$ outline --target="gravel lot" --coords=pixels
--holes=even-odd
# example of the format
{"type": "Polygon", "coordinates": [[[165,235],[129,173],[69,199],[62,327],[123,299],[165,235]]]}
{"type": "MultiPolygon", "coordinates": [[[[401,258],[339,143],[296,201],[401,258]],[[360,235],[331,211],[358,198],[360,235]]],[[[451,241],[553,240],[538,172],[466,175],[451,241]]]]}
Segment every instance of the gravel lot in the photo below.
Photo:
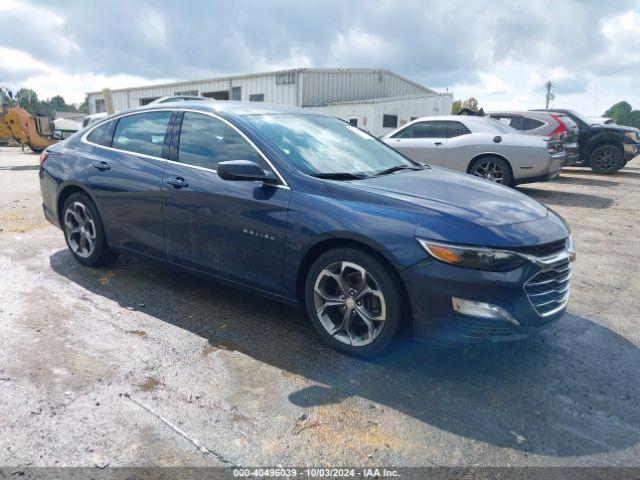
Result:
{"type": "Polygon", "coordinates": [[[640,336],[638,326],[640,306],[640,156],[615,176],[596,176],[588,169],[568,168],[557,181],[519,189],[558,211],[571,225],[578,252],[572,295],[566,316],[537,337],[515,345],[465,351],[408,344],[371,363],[340,355],[322,345],[301,311],[125,255],[103,271],[81,267],[68,252],[61,232],[43,220],[38,182],[38,156],[14,148],[0,147],[0,465],[22,466],[283,465],[505,466],[514,465],[640,465],[640,336]]]}

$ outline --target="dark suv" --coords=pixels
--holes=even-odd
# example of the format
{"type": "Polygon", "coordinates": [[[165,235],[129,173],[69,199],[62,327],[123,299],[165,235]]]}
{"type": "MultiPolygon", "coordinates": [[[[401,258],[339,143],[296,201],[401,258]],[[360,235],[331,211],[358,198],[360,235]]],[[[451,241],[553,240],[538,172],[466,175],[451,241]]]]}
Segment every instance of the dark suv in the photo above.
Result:
{"type": "Polygon", "coordinates": [[[571,118],[579,127],[579,146],[580,152],[579,161],[574,164],[588,166],[595,172],[606,174],[612,174],[624,167],[626,163],[640,153],[640,132],[637,128],[613,125],[594,124],[585,117],[572,110],[562,109],[540,109],[535,111],[543,111],[564,114],[571,118]]]}

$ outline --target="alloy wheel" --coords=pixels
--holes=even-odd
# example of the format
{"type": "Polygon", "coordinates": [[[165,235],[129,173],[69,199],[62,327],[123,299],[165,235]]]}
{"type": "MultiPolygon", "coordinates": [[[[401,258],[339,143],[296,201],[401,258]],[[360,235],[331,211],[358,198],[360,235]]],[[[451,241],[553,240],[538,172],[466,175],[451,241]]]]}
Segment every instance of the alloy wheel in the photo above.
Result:
{"type": "Polygon", "coordinates": [[[73,252],[80,257],[87,258],[94,252],[96,244],[96,229],[95,222],[88,208],[83,204],[79,202],[73,202],[67,208],[64,214],[65,233],[70,247],[73,252]]]}
{"type": "Polygon", "coordinates": [[[354,346],[362,346],[367,345],[374,341],[382,331],[387,315],[387,306],[385,297],[378,283],[371,273],[357,263],[341,261],[332,263],[319,272],[314,285],[314,306],[318,317],[324,329],[331,335],[343,344],[354,346]]]}
{"type": "Polygon", "coordinates": [[[504,174],[502,166],[497,163],[493,161],[489,160],[481,163],[477,165],[473,172],[474,175],[485,179],[493,182],[502,184],[504,180],[504,174]]]}
{"type": "Polygon", "coordinates": [[[616,157],[614,152],[611,148],[606,148],[597,153],[596,159],[596,163],[599,168],[606,170],[613,167],[616,162],[616,157]]]}

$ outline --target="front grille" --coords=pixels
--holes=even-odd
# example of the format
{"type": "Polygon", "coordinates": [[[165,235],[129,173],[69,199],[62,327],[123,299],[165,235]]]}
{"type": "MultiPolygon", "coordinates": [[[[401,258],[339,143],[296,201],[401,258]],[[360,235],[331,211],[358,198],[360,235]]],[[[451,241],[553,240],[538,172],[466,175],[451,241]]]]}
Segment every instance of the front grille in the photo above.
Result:
{"type": "Polygon", "coordinates": [[[561,240],[536,246],[524,247],[510,247],[509,250],[515,251],[521,253],[532,255],[538,257],[546,257],[561,253],[566,249],[567,239],[561,240]]]}
{"type": "Polygon", "coordinates": [[[568,258],[550,266],[545,267],[540,271],[525,284],[525,290],[532,304],[539,315],[544,316],[548,316],[556,312],[565,306],[568,300],[570,289],[572,264],[568,258]]]}

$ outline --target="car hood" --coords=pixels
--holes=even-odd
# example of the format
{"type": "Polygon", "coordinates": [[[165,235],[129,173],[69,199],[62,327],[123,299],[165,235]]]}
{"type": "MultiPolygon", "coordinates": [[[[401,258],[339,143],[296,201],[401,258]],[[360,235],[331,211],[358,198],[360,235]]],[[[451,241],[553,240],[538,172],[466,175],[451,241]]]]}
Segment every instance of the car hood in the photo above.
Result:
{"type": "Polygon", "coordinates": [[[606,130],[610,130],[626,132],[639,132],[640,130],[640,129],[633,127],[618,125],[596,124],[592,124],[591,127],[594,128],[606,130]]]}
{"type": "Polygon", "coordinates": [[[402,170],[396,173],[367,179],[344,182],[326,182],[329,190],[337,190],[339,185],[379,195],[391,201],[403,202],[428,209],[437,213],[455,217],[483,227],[492,227],[532,221],[544,218],[548,215],[548,209],[536,201],[510,188],[468,175],[437,167],[432,167],[417,171],[402,170]]]}

